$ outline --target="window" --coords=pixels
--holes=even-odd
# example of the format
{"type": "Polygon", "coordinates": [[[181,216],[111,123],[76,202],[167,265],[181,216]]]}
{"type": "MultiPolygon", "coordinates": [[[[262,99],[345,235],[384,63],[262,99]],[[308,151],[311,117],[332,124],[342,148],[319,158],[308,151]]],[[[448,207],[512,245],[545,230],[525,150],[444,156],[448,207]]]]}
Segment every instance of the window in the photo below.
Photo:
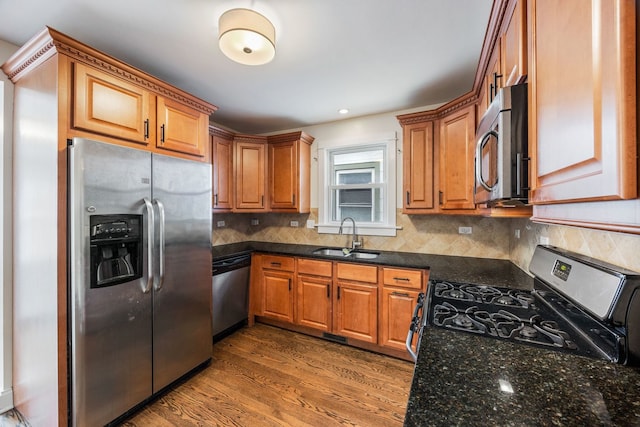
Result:
{"type": "Polygon", "coordinates": [[[320,179],[319,218],[318,232],[323,233],[337,233],[342,220],[348,216],[356,220],[358,234],[373,235],[395,236],[395,136],[387,140],[343,147],[319,149],[321,181],[320,179]]]}

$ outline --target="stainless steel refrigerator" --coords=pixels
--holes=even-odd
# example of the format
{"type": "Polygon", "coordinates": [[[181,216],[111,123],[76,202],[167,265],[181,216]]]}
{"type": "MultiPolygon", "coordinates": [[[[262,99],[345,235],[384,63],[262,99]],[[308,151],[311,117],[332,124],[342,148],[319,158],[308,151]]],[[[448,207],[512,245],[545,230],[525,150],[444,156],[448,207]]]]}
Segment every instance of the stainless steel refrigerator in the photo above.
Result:
{"type": "Polygon", "coordinates": [[[211,303],[211,169],[209,164],[179,159],[135,149],[75,137],[69,144],[70,292],[69,310],[71,397],[71,424],[75,426],[92,426],[103,425],[117,418],[211,358],[212,338],[211,303]]]}

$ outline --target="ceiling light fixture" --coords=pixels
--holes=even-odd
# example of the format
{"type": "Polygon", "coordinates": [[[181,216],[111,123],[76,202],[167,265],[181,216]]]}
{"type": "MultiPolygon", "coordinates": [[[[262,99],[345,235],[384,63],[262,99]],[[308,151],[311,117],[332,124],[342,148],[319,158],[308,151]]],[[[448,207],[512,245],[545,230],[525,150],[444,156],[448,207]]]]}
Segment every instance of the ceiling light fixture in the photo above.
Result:
{"type": "Polygon", "coordinates": [[[343,108],[338,110],[339,114],[343,114],[343,115],[348,113],[350,111],[348,110],[349,109],[343,108]]]}
{"type": "Polygon", "coordinates": [[[227,57],[236,62],[247,65],[261,65],[269,62],[275,57],[275,29],[272,23],[261,14],[249,9],[238,8],[229,10],[222,14],[219,19],[219,47],[227,57]]]}

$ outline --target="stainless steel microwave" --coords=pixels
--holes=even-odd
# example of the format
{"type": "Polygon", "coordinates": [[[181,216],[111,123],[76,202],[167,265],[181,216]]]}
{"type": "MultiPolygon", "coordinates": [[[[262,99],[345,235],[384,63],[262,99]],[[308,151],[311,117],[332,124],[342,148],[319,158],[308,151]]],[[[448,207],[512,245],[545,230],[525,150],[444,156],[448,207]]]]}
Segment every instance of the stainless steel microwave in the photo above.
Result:
{"type": "Polygon", "coordinates": [[[526,83],[500,89],[482,118],[476,132],[475,165],[475,180],[474,199],[476,204],[486,204],[493,207],[504,207],[528,204],[529,177],[528,156],[528,146],[527,87],[526,83]]]}

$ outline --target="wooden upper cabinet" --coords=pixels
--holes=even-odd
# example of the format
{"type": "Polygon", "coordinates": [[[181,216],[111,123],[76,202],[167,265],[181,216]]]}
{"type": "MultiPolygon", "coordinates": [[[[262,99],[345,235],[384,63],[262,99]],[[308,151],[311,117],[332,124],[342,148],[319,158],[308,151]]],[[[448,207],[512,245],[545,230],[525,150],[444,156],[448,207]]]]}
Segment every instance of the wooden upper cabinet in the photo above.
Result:
{"type": "Polygon", "coordinates": [[[71,111],[71,129],[91,132],[113,138],[146,145],[148,149],[166,154],[179,153],[203,161],[209,161],[208,153],[210,145],[208,133],[209,110],[205,112],[180,102],[168,96],[160,96],[138,84],[103,71],[80,62],[70,62],[73,72],[73,91],[71,111]]]}
{"type": "Polygon", "coordinates": [[[311,145],[314,138],[302,132],[287,133],[268,137],[269,147],[268,159],[269,167],[269,209],[274,212],[287,212],[310,213],[310,161],[311,145]]]}
{"type": "Polygon", "coordinates": [[[527,39],[526,0],[512,0],[508,5],[507,10],[505,14],[502,34],[500,38],[500,70],[502,86],[511,86],[522,82],[525,78],[527,74],[527,39]]]}
{"type": "Polygon", "coordinates": [[[155,113],[153,109],[156,97],[150,92],[136,85],[81,63],[73,63],[74,84],[73,89],[72,127],[144,144],[155,140],[155,113]]]}
{"type": "Polygon", "coordinates": [[[440,192],[439,196],[440,208],[444,210],[453,209],[475,209],[473,193],[475,179],[474,172],[475,113],[475,106],[472,105],[444,117],[440,122],[440,140],[439,144],[440,158],[440,192]]]}
{"type": "Polygon", "coordinates": [[[230,211],[233,207],[233,191],[234,187],[233,168],[233,136],[228,133],[212,127],[210,127],[211,138],[212,168],[212,194],[213,210],[219,212],[230,211]]]}
{"type": "Polygon", "coordinates": [[[427,210],[432,210],[437,207],[434,203],[434,133],[434,121],[425,121],[417,123],[407,124],[403,128],[403,213],[421,213],[427,210]]]}
{"type": "Polygon", "coordinates": [[[267,157],[266,148],[266,137],[237,135],[234,139],[234,150],[235,202],[234,211],[243,212],[265,212],[267,208],[266,201],[267,182],[266,171],[266,161],[267,157]]]}
{"type": "Polygon", "coordinates": [[[192,155],[200,157],[204,157],[207,153],[209,141],[208,134],[208,116],[181,103],[158,96],[157,99],[157,141],[156,146],[164,150],[169,150],[192,155]]]}
{"type": "Polygon", "coordinates": [[[636,79],[636,55],[635,2],[624,0],[612,0],[597,2],[586,2],[579,0],[530,0],[528,4],[529,68],[529,141],[533,175],[530,201],[535,204],[582,201],[629,199],[637,197],[636,79]]]}

